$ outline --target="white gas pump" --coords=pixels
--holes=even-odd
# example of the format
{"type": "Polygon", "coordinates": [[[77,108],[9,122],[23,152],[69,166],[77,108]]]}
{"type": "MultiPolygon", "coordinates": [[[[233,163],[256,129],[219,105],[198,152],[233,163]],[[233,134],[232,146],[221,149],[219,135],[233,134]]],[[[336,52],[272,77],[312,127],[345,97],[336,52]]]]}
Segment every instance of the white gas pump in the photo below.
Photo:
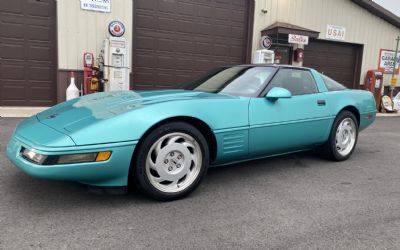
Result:
{"type": "Polygon", "coordinates": [[[253,55],[253,58],[252,63],[257,64],[263,64],[274,63],[275,55],[274,51],[265,49],[260,49],[262,50],[256,50],[253,55]]]}
{"type": "Polygon", "coordinates": [[[108,80],[104,85],[104,91],[110,91],[129,90],[130,83],[129,78],[129,48],[127,39],[122,37],[110,37],[104,40],[103,56],[104,64],[103,73],[104,71],[104,78],[108,80]]]}

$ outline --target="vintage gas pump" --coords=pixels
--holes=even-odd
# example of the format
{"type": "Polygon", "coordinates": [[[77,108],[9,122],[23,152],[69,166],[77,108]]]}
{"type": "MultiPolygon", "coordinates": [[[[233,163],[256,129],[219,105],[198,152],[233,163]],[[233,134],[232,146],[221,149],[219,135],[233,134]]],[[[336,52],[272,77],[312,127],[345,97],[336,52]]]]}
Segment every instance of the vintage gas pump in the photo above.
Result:
{"type": "Polygon", "coordinates": [[[84,55],[83,61],[84,67],[84,78],[83,91],[83,95],[85,95],[94,93],[99,92],[103,90],[102,85],[103,81],[99,80],[100,70],[99,72],[99,67],[94,66],[94,58],[93,53],[86,52],[84,55]]]}
{"type": "Polygon", "coordinates": [[[130,86],[129,73],[129,57],[130,59],[129,50],[129,46],[127,38],[122,37],[125,31],[123,23],[116,21],[112,21],[109,25],[109,32],[111,36],[104,40],[103,44],[102,55],[102,69],[104,81],[104,91],[110,91],[129,90],[130,86]]]}
{"type": "Polygon", "coordinates": [[[85,52],[83,57],[84,71],[84,76],[83,93],[84,95],[92,93],[90,91],[90,85],[92,77],[92,68],[94,64],[94,58],[93,53],[87,52],[85,52]]]}
{"type": "Polygon", "coordinates": [[[367,74],[366,74],[364,86],[366,90],[368,90],[374,94],[376,105],[377,110],[379,110],[383,88],[383,72],[376,70],[368,70],[367,74]]]}
{"type": "Polygon", "coordinates": [[[297,48],[294,52],[294,61],[298,62],[302,62],[304,58],[304,49],[300,48],[297,48]]]}
{"type": "Polygon", "coordinates": [[[105,84],[104,90],[107,91],[129,90],[129,49],[128,42],[126,38],[118,37],[111,37],[104,40],[104,61],[103,70],[104,78],[108,80],[105,84]]]}

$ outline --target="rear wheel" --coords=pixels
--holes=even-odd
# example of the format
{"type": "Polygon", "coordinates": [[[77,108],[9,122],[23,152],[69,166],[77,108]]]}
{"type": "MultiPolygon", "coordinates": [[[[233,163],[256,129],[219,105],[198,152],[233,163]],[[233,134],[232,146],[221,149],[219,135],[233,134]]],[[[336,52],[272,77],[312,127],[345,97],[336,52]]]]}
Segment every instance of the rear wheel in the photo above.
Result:
{"type": "Polygon", "coordinates": [[[152,198],[159,200],[172,200],[181,198],[193,191],[199,185],[207,170],[209,161],[209,151],[207,143],[203,135],[194,127],[188,124],[179,122],[164,124],[150,133],[144,140],[140,146],[135,161],[133,175],[132,179],[137,187],[152,198]]]}
{"type": "Polygon", "coordinates": [[[351,155],[356,145],[358,137],[358,125],[357,120],[353,113],[346,111],[341,111],[337,116],[332,127],[328,141],[323,145],[319,148],[319,152],[324,156],[332,160],[338,161],[342,161],[348,159],[351,155]]]}

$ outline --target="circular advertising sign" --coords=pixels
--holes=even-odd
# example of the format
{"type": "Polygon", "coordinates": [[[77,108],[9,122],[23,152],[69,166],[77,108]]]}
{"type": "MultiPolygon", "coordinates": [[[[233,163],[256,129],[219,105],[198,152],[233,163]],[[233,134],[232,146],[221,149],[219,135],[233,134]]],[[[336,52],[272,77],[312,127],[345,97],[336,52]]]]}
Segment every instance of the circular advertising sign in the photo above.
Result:
{"type": "Polygon", "coordinates": [[[125,28],[122,22],[118,21],[111,21],[108,27],[109,31],[110,34],[115,37],[119,37],[123,36],[125,32],[125,28]]]}
{"type": "Polygon", "coordinates": [[[261,47],[264,49],[269,49],[271,47],[272,43],[272,39],[268,36],[262,36],[261,39],[261,47]]]}

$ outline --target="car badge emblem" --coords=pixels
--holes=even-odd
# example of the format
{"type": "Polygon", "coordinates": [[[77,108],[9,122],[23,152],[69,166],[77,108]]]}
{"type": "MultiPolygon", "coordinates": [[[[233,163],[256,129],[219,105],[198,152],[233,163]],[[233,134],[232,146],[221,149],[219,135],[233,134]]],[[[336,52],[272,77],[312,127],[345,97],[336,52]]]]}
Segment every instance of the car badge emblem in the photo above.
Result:
{"type": "Polygon", "coordinates": [[[49,116],[45,119],[51,119],[56,117],[57,116],[59,115],[57,114],[53,114],[49,116]]]}

